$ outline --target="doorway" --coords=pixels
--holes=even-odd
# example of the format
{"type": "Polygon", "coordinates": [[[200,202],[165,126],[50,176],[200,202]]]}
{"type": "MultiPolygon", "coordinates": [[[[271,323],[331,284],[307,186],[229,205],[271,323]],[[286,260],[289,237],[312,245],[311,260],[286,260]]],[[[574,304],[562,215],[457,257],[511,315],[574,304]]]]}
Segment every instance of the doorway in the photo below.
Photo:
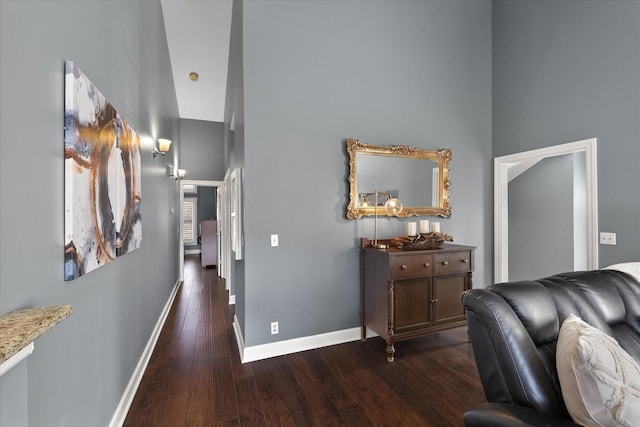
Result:
{"type": "MultiPolygon", "coordinates": [[[[597,177],[597,140],[593,138],[494,158],[494,283],[509,281],[509,224],[510,220],[509,203],[509,183],[520,175],[533,167],[544,159],[571,154],[581,154],[575,160],[582,163],[577,165],[576,169],[584,171],[583,187],[573,192],[584,196],[577,197],[582,199],[582,208],[574,208],[574,223],[583,225],[583,233],[573,231],[574,265],[581,265],[583,256],[587,269],[598,269],[598,245],[597,234],[598,230],[597,177]]],[[[545,221],[554,221],[554,206],[550,204],[542,209],[546,214],[545,221]]],[[[554,245],[554,236],[549,236],[549,245],[554,245]]]]}
{"type": "MultiPolygon", "coordinates": [[[[185,186],[212,187],[217,189],[224,183],[221,181],[193,180],[180,180],[179,203],[180,208],[179,211],[180,218],[179,219],[180,228],[179,239],[179,249],[178,253],[179,259],[179,280],[184,281],[184,259],[185,251],[184,247],[185,243],[184,238],[184,232],[183,228],[184,224],[184,208],[183,210],[185,199],[185,186]]],[[[217,211],[220,212],[220,206],[217,206],[217,211]]],[[[193,226],[197,228],[197,224],[193,226]]]]}

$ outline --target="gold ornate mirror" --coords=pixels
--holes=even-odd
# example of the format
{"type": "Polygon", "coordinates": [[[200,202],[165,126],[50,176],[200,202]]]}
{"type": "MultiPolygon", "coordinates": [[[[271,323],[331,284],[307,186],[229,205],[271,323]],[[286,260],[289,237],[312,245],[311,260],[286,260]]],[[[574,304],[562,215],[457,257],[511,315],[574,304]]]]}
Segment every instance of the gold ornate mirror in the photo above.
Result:
{"type": "Polygon", "coordinates": [[[389,198],[398,198],[404,207],[398,216],[403,217],[430,215],[447,218],[451,216],[451,208],[449,200],[450,181],[449,176],[449,164],[451,160],[451,150],[447,149],[432,151],[399,145],[395,146],[375,146],[366,144],[356,139],[348,139],[346,143],[349,156],[350,171],[349,175],[350,191],[350,199],[347,209],[347,218],[352,219],[375,215],[376,209],[374,199],[376,192],[378,201],[377,215],[388,215],[383,206],[389,198]]]}

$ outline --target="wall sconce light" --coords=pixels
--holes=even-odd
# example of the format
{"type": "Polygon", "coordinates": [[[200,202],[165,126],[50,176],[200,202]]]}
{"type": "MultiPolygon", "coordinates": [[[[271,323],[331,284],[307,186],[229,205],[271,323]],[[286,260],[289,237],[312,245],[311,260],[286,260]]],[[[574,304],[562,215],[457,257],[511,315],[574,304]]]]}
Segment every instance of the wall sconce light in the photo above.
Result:
{"type": "Polygon", "coordinates": [[[175,181],[182,180],[185,178],[186,174],[186,170],[182,169],[177,169],[175,173],[175,175],[169,175],[170,177],[174,177],[175,179],[175,181]]]}
{"type": "Polygon", "coordinates": [[[172,142],[171,140],[161,138],[159,139],[158,140],[158,148],[156,148],[154,144],[153,151],[153,157],[156,158],[158,154],[165,156],[169,149],[172,142]]]}

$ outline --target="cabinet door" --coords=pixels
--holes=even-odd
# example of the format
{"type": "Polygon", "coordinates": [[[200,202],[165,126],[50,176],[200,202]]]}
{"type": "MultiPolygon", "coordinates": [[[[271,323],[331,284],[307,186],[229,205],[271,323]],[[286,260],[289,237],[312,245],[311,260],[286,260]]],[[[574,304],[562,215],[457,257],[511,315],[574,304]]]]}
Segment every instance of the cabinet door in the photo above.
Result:
{"type": "Polygon", "coordinates": [[[398,332],[416,327],[423,327],[428,326],[431,322],[431,298],[430,294],[431,284],[431,279],[425,278],[420,279],[411,279],[398,281],[394,283],[394,328],[398,332]]]}
{"type": "Polygon", "coordinates": [[[468,275],[466,275],[442,277],[433,279],[434,319],[435,323],[442,323],[453,322],[461,320],[465,320],[464,308],[461,302],[460,294],[468,288],[468,275]]]}

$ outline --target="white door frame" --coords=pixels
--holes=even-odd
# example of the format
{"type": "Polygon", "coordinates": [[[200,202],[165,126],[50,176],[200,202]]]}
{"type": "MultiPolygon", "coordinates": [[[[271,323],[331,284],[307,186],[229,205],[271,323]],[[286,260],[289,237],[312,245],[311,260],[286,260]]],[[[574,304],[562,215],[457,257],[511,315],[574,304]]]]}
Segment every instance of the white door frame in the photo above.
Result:
{"type": "Polygon", "coordinates": [[[183,221],[184,189],[184,185],[187,184],[195,185],[205,187],[213,187],[218,188],[224,183],[221,181],[197,180],[185,180],[180,180],[179,203],[179,249],[178,253],[179,259],[179,280],[184,281],[184,250],[183,221]]]}
{"type": "Polygon", "coordinates": [[[587,269],[598,269],[598,237],[597,166],[597,138],[583,140],[529,151],[494,158],[494,283],[507,282],[508,277],[508,184],[510,180],[544,158],[580,152],[585,152],[587,219],[587,269]]]}

